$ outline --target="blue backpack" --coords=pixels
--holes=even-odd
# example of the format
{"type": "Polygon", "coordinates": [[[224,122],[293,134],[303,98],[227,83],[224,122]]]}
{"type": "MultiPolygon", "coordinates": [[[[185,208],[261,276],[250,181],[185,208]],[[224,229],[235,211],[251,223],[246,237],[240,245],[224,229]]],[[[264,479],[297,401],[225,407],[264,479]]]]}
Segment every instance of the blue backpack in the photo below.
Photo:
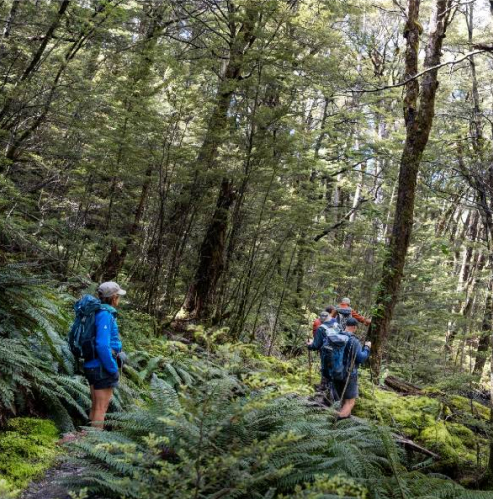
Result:
{"type": "Polygon", "coordinates": [[[69,333],[68,340],[69,347],[72,353],[77,360],[82,359],[87,362],[96,358],[95,341],[96,334],[95,317],[97,311],[104,307],[100,300],[90,295],[84,295],[81,299],[74,304],[74,309],[76,317],[69,333]]]}
{"type": "Polygon", "coordinates": [[[324,356],[324,370],[329,379],[337,381],[341,381],[346,379],[347,373],[346,358],[345,354],[346,348],[349,344],[350,337],[339,329],[322,324],[321,327],[325,330],[325,335],[322,349],[324,356]]]}

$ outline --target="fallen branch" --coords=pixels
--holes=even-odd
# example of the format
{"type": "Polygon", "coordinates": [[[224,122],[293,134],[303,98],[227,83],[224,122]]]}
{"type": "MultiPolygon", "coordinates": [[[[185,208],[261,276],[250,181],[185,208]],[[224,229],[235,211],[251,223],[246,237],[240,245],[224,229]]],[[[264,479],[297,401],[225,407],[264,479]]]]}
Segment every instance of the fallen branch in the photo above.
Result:
{"type": "Polygon", "coordinates": [[[395,441],[399,444],[409,449],[419,453],[424,454],[438,460],[440,457],[439,455],[422,446],[407,438],[399,434],[392,434],[395,441]]]}
{"type": "Polygon", "coordinates": [[[408,395],[417,395],[422,394],[422,389],[418,386],[410,383],[394,376],[389,375],[385,379],[384,384],[393,390],[402,394],[408,395]]]}

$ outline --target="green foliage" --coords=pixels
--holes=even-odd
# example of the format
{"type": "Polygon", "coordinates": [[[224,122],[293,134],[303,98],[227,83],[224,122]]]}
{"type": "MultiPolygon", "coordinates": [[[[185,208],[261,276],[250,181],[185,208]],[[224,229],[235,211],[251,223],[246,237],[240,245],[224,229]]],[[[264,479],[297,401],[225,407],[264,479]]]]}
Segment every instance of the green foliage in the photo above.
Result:
{"type": "Polygon", "coordinates": [[[14,265],[0,267],[0,315],[2,319],[0,329],[1,340],[0,345],[0,419],[9,414],[24,413],[48,414],[63,428],[68,430],[73,428],[73,417],[85,418],[89,400],[89,390],[81,376],[74,376],[74,361],[68,349],[64,336],[69,327],[69,320],[65,310],[66,300],[64,296],[53,292],[44,282],[28,273],[25,267],[14,265]]]}
{"type": "Polygon", "coordinates": [[[489,419],[489,409],[459,396],[449,397],[403,396],[393,392],[371,387],[368,381],[362,380],[360,397],[355,409],[355,414],[388,425],[438,454],[440,458],[434,468],[467,478],[469,473],[477,472],[478,468],[486,466],[488,454],[488,443],[485,437],[486,424],[489,419]],[[476,410],[471,416],[471,406],[476,410]],[[476,428],[476,433],[471,430],[476,428]]]}
{"type": "Polygon", "coordinates": [[[260,374],[268,363],[278,364],[266,359],[260,361],[251,349],[224,345],[208,353],[197,355],[196,347],[190,347],[188,366],[195,365],[198,373],[192,385],[167,382],[168,374],[157,368],[151,382],[151,398],[147,404],[124,413],[111,415],[112,432],[91,432],[86,439],[71,444],[73,459],[87,467],[83,477],[71,485],[113,497],[149,499],[161,497],[186,498],[192,497],[213,498],[221,497],[256,498],[281,494],[285,497],[317,497],[396,498],[441,497],[446,489],[449,498],[462,498],[463,489],[445,480],[427,477],[416,471],[406,471],[400,453],[387,429],[349,422],[335,423],[332,412],[311,405],[308,399],[294,392],[289,393],[275,384],[274,378],[264,386],[250,386],[242,373],[260,374]]]}
{"type": "Polygon", "coordinates": [[[355,483],[355,481],[342,475],[336,475],[332,477],[317,477],[313,483],[309,483],[304,487],[296,486],[294,493],[288,496],[280,495],[278,499],[334,499],[341,498],[350,499],[348,498],[364,499],[368,499],[368,491],[363,487],[355,483]]]}
{"type": "MultiPolygon", "coordinates": [[[[52,465],[58,452],[56,444],[59,436],[57,428],[51,421],[31,418],[15,418],[9,420],[7,425],[0,435],[0,473],[4,480],[5,494],[9,490],[13,493],[18,489],[25,487],[30,481],[38,476],[52,465]]],[[[0,486],[0,497],[5,497],[0,486]]]]}

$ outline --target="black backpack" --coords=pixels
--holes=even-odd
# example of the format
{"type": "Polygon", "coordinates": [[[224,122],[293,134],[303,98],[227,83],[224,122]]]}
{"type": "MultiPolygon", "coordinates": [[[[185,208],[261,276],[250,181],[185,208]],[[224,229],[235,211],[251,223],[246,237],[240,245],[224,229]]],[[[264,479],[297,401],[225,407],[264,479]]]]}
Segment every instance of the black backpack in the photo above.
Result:
{"type": "Polygon", "coordinates": [[[348,319],[352,316],[352,309],[349,307],[347,307],[342,308],[338,308],[336,309],[337,313],[337,318],[336,318],[342,331],[345,331],[346,327],[346,323],[348,319]]]}

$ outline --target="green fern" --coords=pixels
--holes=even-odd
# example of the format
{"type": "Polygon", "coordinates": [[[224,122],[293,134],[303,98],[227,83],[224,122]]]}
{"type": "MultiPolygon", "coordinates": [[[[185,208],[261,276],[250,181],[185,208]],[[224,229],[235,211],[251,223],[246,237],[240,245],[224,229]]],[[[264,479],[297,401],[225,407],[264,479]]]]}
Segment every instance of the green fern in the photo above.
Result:
{"type": "Polygon", "coordinates": [[[72,444],[73,455],[84,464],[87,473],[73,485],[107,497],[146,498],[167,497],[177,499],[196,497],[211,499],[230,498],[300,497],[364,497],[368,499],[393,499],[458,498],[483,499],[487,495],[467,491],[447,479],[427,476],[415,470],[409,471],[404,467],[402,453],[393,440],[390,431],[384,428],[351,422],[335,423],[331,412],[310,406],[306,398],[293,394],[280,395],[273,386],[251,391],[239,378],[244,371],[237,358],[226,367],[220,367],[215,357],[195,358],[191,355],[152,362],[150,358],[137,353],[134,358],[150,367],[145,377],[151,377],[151,396],[146,406],[110,416],[111,432],[91,432],[87,440],[72,444]],[[194,384],[181,383],[183,376],[176,367],[178,362],[186,372],[194,372],[194,384]],[[343,491],[354,491],[354,495],[342,496],[333,491],[340,485],[343,491]],[[311,488],[305,484],[313,482],[319,485],[311,488]]]}

